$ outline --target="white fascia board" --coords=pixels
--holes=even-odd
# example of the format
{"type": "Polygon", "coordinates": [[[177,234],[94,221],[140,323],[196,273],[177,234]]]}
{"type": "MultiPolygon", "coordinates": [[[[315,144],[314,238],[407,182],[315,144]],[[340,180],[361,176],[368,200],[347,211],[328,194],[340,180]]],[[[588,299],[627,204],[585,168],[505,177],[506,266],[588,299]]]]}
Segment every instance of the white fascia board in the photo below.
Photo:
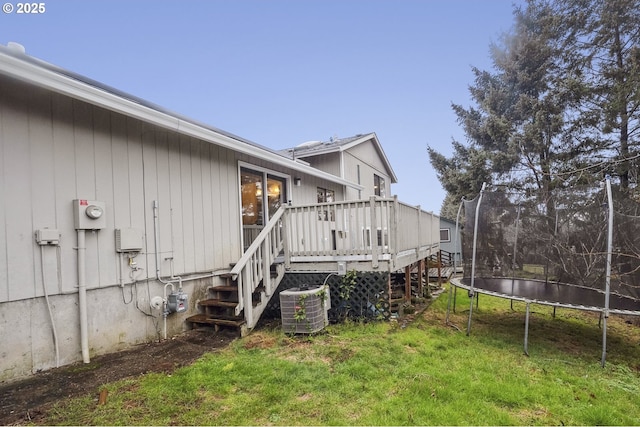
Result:
{"type": "Polygon", "coordinates": [[[0,53],[0,70],[4,74],[22,81],[77,99],[114,111],[138,118],[144,121],[153,123],[164,122],[164,127],[177,131],[179,120],[168,115],[149,108],[143,109],[140,105],[95,87],[83,83],[68,77],[37,66],[5,54],[0,53]]]}
{"type": "Polygon", "coordinates": [[[0,52],[0,72],[9,76],[46,89],[152,124],[209,142],[219,146],[264,160],[310,175],[343,185],[359,189],[364,189],[360,185],[300,163],[261,148],[238,140],[190,122],[132,101],[96,87],[46,69],[0,52]]]}

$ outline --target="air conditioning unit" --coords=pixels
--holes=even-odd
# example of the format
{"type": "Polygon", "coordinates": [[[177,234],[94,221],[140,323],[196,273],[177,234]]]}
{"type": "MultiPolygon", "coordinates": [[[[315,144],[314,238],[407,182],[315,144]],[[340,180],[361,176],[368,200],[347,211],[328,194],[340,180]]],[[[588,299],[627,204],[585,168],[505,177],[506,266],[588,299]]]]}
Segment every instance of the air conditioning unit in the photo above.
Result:
{"type": "Polygon", "coordinates": [[[293,333],[297,334],[304,333],[308,334],[318,332],[328,325],[328,311],[330,308],[330,293],[328,285],[305,285],[285,290],[280,293],[280,303],[283,329],[285,333],[293,333]]]}

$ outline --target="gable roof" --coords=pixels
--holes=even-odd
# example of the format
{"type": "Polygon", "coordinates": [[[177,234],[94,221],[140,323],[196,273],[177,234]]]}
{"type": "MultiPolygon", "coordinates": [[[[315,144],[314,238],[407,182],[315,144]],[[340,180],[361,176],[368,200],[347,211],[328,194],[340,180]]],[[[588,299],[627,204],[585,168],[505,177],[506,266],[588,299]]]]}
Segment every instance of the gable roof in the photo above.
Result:
{"type": "Polygon", "coordinates": [[[343,138],[332,138],[328,141],[310,141],[288,149],[280,150],[281,153],[285,154],[293,159],[301,159],[318,155],[337,152],[342,152],[348,150],[353,147],[368,141],[372,142],[379,156],[383,163],[388,174],[391,178],[391,183],[397,183],[397,177],[378,139],[376,134],[372,132],[367,134],[359,134],[351,137],[343,138]]]}
{"type": "Polygon", "coordinates": [[[175,113],[142,99],[28,55],[20,45],[10,43],[9,46],[0,45],[0,74],[109,110],[167,129],[270,162],[284,167],[339,184],[359,189],[364,188],[360,185],[294,160],[276,151],[230,133],[175,113]]]}

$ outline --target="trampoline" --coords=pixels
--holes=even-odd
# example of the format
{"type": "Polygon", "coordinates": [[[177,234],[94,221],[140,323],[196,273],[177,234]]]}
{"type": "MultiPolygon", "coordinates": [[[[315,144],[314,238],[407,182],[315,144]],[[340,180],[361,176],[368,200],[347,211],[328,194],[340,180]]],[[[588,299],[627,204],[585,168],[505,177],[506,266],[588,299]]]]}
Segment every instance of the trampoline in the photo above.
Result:
{"type": "MultiPolygon", "coordinates": [[[[478,293],[486,294],[519,301],[561,307],[600,312],[604,309],[605,294],[597,289],[556,282],[550,283],[542,280],[505,278],[476,278],[474,290],[478,293]]],[[[626,296],[610,294],[609,305],[609,313],[624,315],[640,315],[640,301],[626,296]]],[[[452,279],[456,287],[470,290],[470,279],[452,279]]]]}
{"type": "Polygon", "coordinates": [[[605,365],[607,320],[610,314],[627,315],[640,315],[640,205],[616,189],[608,177],[601,185],[560,190],[545,195],[528,193],[522,194],[502,188],[487,189],[484,185],[478,196],[471,201],[463,200],[459,208],[457,221],[462,227],[461,236],[456,235],[455,239],[461,239],[464,268],[463,278],[452,278],[447,311],[447,323],[451,309],[452,295],[458,287],[467,290],[470,300],[466,335],[470,333],[474,301],[479,293],[526,303],[524,351],[528,356],[528,334],[531,304],[542,304],[557,307],[599,312],[603,331],[601,365],[605,365]]]}

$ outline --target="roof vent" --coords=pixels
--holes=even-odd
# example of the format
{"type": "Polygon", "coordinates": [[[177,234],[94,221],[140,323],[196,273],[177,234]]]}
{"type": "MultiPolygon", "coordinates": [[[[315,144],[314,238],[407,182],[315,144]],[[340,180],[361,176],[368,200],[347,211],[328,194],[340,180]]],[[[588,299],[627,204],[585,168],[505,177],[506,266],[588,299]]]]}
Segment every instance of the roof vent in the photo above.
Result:
{"type": "Polygon", "coordinates": [[[24,46],[16,42],[8,42],[7,44],[7,48],[9,48],[12,52],[22,54],[26,54],[26,50],[24,46]]]}

